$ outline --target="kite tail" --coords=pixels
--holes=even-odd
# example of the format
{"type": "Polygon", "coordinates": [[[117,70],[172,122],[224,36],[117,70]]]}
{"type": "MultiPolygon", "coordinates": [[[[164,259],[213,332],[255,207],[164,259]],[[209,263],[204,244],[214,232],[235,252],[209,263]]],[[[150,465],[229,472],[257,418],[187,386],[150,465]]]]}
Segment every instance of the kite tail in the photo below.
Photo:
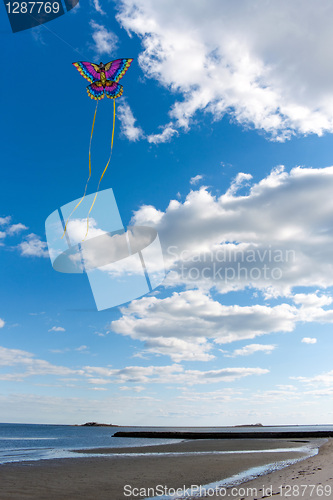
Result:
{"type": "Polygon", "coordinates": [[[84,193],[81,199],[75,207],[67,219],[66,223],[65,224],[64,232],[61,238],[61,240],[64,236],[66,232],[68,223],[72,215],[81,203],[85,197],[89,181],[90,181],[92,169],[91,168],[91,148],[92,140],[94,129],[97,110],[98,105],[98,101],[97,101],[93,119],[89,147],[89,175],[86,184],[85,188],[84,193]]]}
{"type": "Polygon", "coordinates": [[[113,125],[111,142],[111,146],[110,155],[104,170],[100,178],[95,196],[92,204],[88,213],[87,220],[87,231],[85,236],[83,240],[81,241],[84,241],[88,234],[89,228],[89,216],[92,210],[96,200],[101,182],[108,168],[111,159],[113,148],[114,135],[115,127],[115,116],[116,112],[115,103],[115,99],[113,99],[114,108],[113,111],[113,125]]]}

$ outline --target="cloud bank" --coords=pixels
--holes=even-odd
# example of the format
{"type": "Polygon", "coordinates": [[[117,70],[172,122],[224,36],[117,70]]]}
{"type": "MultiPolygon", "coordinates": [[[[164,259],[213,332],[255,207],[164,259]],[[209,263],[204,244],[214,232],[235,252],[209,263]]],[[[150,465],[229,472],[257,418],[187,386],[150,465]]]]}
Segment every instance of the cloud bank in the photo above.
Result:
{"type": "Polygon", "coordinates": [[[252,127],[264,131],[273,139],[282,141],[296,134],[321,134],[333,131],[333,95],[331,83],[333,77],[331,64],[327,64],[331,57],[330,49],[333,42],[331,24],[333,5],[330,0],[318,2],[297,0],[291,2],[287,0],[254,2],[250,0],[231,2],[227,0],[210,0],[203,2],[168,0],[123,0],[119,6],[118,22],[130,33],[135,33],[142,39],[143,51],[138,60],[146,76],[154,79],[175,94],[175,102],[170,111],[171,122],[166,125],[164,132],[151,136],[151,142],[166,142],[175,132],[176,128],[188,128],[199,111],[209,113],[214,120],[219,120],[227,113],[236,121],[246,127],[252,127]]]}

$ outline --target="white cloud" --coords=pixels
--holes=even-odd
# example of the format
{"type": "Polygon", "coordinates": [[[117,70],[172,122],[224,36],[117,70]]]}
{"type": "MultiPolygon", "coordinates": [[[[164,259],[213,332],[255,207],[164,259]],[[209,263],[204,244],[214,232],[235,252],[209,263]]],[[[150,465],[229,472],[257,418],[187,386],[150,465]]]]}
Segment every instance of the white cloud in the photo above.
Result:
{"type": "Polygon", "coordinates": [[[66,376],[64,375],[83,373],[81,370],[75,370],[62,366],[53,365],[47,361],[35,358],[34,354],[26,351],[15,349],[10,349],[0,346],[0,366],[5,367],[21,367],[22,372],[14,373],[0,374],[0,380],[15,380],[20,381],[27,377],[34,376],[53,375],[66,376]]]}
{"type": "Polygon", "coordinates": [[[184,292],[174,293],[169,297],[162,299],[155,297],[147,297],[134,301],[127,306],[120,308],[123,316],[119,319],[112,322],[110,326],[114,332],[145,342],[144,347],[149,351],[162,354],[168,354],[175,359],[196,359],[207,360],[212,357],[207,353],[213,346],[207,343],[208,338],[212,339],[219,344],[228,343],[243,339],[251,339],[267,333],[281,331],[292,331],[297,317],[297,309],[287,304],[283,304],[273,307],[257,305],[251,306],[225,306],[198,290],[184,292]]]}
{"type": "Polygon", "coordinates": [[[14,236],[18,234],[23,231],[28,229],[28,227],[21,223],[14,224],[10,224],[12,218],[11,216],[7,216],[5,217],[0,217],[0,226],[2,226],[4,230],[0,232],[0,239],[4,239],[7,236],[14,236]]]}
{"type": "Polygon", "coordinates": [[[317,339],[316,338],[304,337],[301,342],[304,343],[309,344],[313,344],[317,343],[317,339]]]}
{"type": "Polygon", "coordinates": [[[208,352],[213,347],[208,343],[204,337],[190,340],[172,337],[161,337],[145,338],[145,347],[144,352],[162,355],[169,355],[174,362],[179,362],[184,360],[193,361],[210,361],[216,357],[208,352]]]}
{"type": "Polygon", "coordinates": [[[47,331],[52,332],[64,332],[66,331],[65,328],[56,326],[54,326],[47,331]]]}
{"type": "Polygon", "coordinates": [[[317,387],[321,390],[322,386],[329,387],[333,390],[333,370],[328,372],[327,372],[311,377],[301,377],[303,376],[295,377],[291,377],[291,379],[300,381],[301,382],[307,385],[317,387]]]}
{"type": "Polygon", "coordinates": [[[154,383],[164,383],[180,385],[184,384],[191,385],[224,382],[231,382],[237,379],[253,375],[263,375],[269,373],[269,370],[260,368],[247,368],[243,367],[225,368],[217,370],[199,371],[201,370],[186,370],[178,364],[167,366],[151,366],[145,367],[137,366],[133,366],[117,369],[88,366],[84,368],[87,374],[91,376],[90,381],[94,384],[105,384],[114,379],[119,383],[127,383],[129,382],[137,384],[154,383]],[[99,375],[104,378],[94,378],[94,374],[99,375]]]}
{"type": "Polygon", "coordinates": [[[142,386],[131,386],[133,387],[126,386],[122,386],[118,388],[122,391],[133,391],[139,393],[146,389],[142,386]]]}
{"type": "Polygon", "coordinates": [[[105,10],[104,12],[100,4],[99,0],[93,0],[93,4],[95,9],[98,13],[102,15],[106,15],[105,10]]]}
{"type": "Polygon", "coordinates": [[[42,241],[38,235],[32,233],[27,236],[25,241],[21,242],[17,247],[20,251],[21,255],[25,257],[43,257],[47,258],[49,255],[47,249],[47,243],[42,241]]]}
{"type": "Polygon", "coordinates": [[[11,216],[8,216],[4,217],[0,217],[0,226],[9,224],[11,220],[11,216]]]}
{"type": "Polygon", "coordinates": [[[121,123],[121,130],[124,135],[131,141],[136,141],[144,136],[142,129],[134,125],[136,120],[133,115],[132,111],[130,107],[127,103],[123,101],[118,107],[118,117],[121,123]]]}
{"type": "Polygon", "coordinates": [[[98,55],[106,54],[110,54],[116,50],[118,41],[118,37],[112,32],[107,30],[104,26],[97,23],[93,20],[91,20],[90,25],[93,30],[92,37],[95,43],[94,49],[98,55]]]}
{"type": "Polygon", "coordinates": [[[87,382],[93,385],[103,385],[111,383],[111,380],[100,378],[89,378],[87,382]]]}
{"type": "Polygon", "coordinates": [[[143,206],[133,215],[132,224],[151,225],[157,229],[164,253],[164,264],[169,272],[165,286],[185,285],[188,290],[164,299],[151,296],[136,301],[121,309],[123,316],[110,325],[117,334],[127,335],[143,342],[143,351],[138,355],[169,355],[173,361],[188,360],[209,360],[214,356],[213,345],[254,338],[272,332],[293,331],[298,322],[333,323],[332,296],[319,290],[333,286],[333,226],[332,211],[333,167],[318,169],[296,167],[288,173],[280,165],[266,177],[248,187],[248,194],[239,194],[239,188],[252,177],[242,173],[237,176],[226,193],[216,198],[206,187],[190,192],[183,203],[172,199],[164,212],[152,206],[143,206]],[[278,305],[226,306],[210,297],[211,290],[226,293],[232,290],[244,290],[247,286],[262,291],[265,298],[287,297],[287,301],[278,305]],[[293,287],[317,287],[315,292],[293,294],[293,287]]]}
{"type": "Polygon", "coordinates": [[[171,125],[173,124],[169,124],[164,127],[163,131],[159,134],[152,134],[147,137],[148,142],[150,143],[157,144],[162,143],[169,142],[174,135],[178,135],[178,133],[176,129],[171,125]]]}
{"type": "MultiPolygon", "coordinates": [[[[41,44],[41,45],[45,46],[47,45],[43,36],[44,33],[45,35],[45,31],[43,29],[42,31],[42,26],[37,26],[31,29],[31,33],[33,38],[36,42],[41,44]]],[[[76,11],[76,6],[75,8],[71,10],[71,13],[75,11],[76,11]]]]}
{"type": "Polygon", "coordinates": [[[266,131],[274,138],[282,140],[296,133],[315,133],[320,135],[327,131],[333,132],[333,93],[331,85],[333,74],[331,66],[327,64],[333,40],[331,25],[333,6],[331,0],[323,0],[319,3],[287,0],[254,3],[250,0],[243,0],[231,3],[227,0],[212,0],[205,2],[166,0],[122,0],[119,9],[118,21],[129,31],[141,37],[144,50],[139,59],[139,63],[147,76],[155,79],[172,92],[181,94],[183,99],[175,102],[170,112],[172,123],[170,127],[188,127],[198,111],[204,111],[211,114],[216,121],[229,112],[238,122],[266,131]]]}
{"type": "Polygon", "coordinates": [[[0,328],[3,328],[5,324],[5,321],[4,320],[0,318],[0,328]]]}
{"type": "Polygon", "coordinates": [[[231,184],[230,188],[226,192],[225,196],[231,196],[231,197],[236,194],[239,189],[244,185],[248,185],[249,184],[245,181],[249,181],[252,179],[252,175],[240,172],[239,172],[236,177],[231,184]]]}
{"type": "MultiPolygon", "coordinates": [[[[152,206],[143,206],[133,215],[132,224],[153,225],[158,232],[164,253],[165,267],[171,271],[167,284],[184,284],[189,287],[201,287],[208,289],[215,286],[218,291],[223,293],[233,290],[241,290],[248,286],[262,290],[269,296],[290,295],[292,288],[298,286],[326,288],[333,285],[333,226],[332,211],[333,167],[318,169],[295,167],[288,173],[280,166],[272,171],[267,177],[249,187],[247,195],[240,195],[236,191],[244,180],[248,182],[250,177],[245,174],[237,177],[225,194],[218,198],[205,187],[190,192],[183,203],[172,199],[164,212],[152,206]]],[[[332,302],[328,296],[296,294],[295,300],[298,305],[303,301],[304,313],[308,315],[312,300],[314,307],[328,305],[332,302]]]]}
{"type": "Polygon", "coordinates": [[[159,224],[159,223],[162,219],[164,215],[165,214],[161,211],[156,209],[154,206],[150,205],[143,205],[135,214],[133,218],[133,221],[138,225],[143,225],[145,224],[154,226],[159,224]]]}
{"type": "Polygon", "coordinates": [[[196,184],[201,180],[203,179],[203,175],[198,174],[198,175],[195,176],[190,179],[190,184],[192,185],[196,184]]]}
{"type": "Polygon", "coordinates": [[[81,352],[87,352],[88,348],[86,345],[82,345],[77,348],[74,350],[81,352]]]}
{"type": "MultiPolygon", "coordinates": [[[[122,317],[112,322],[110,327],[114,332],[143,342],[143,354],[151,353],[170,356],[173,361],[178,362],[182,360],[207,361],[213,359],[214,355],[210,352],[216,345],[225,344],[241,340],[251,339],[274,332],[292,332],[298,322],[333,322],[333,310],[326,310],[321,307],[306,309],[285,303],[274,306],[254,305],[248,306],[230,305],[226,306],[213,299],[201,290],[190,290],[183,292],[175,292],[169,297],[161,299],[155,296],[142,298],[132,302],[127,306],[121,308],[122,317]]],[[[229,357],[249,355],[259,351],[269,354],[275,349],[275,345],[250,344],[229,354],[229,357]]]]}
{"type": "Polygon", "coordinates": [[[14,224],[10,226],[7,229],[7,234],[11,236],[11,235],[15,235],[18,234],[23,231],[28,229],[28,227],[21,223],[17,223],[19,224],[14,224]]]}
{"type": "Polygon", "coordinates": [[[87,231],[87,218],[74,218],[69,220],[67,224],[67,231],[70,238],[72,244],[81,243],[84,239],[85,241],[101,236],[108,234],[106,231],[99,228],[97,222],[94,217],[89,217],[88,226],[88,234],[87,231]]]}
{"type": "Polygon", "coordinates": [[[244,346],[243,348],[237,349],[230,355],[228,355],[229,357],[242,356],[246,356],[251,355],[258,352],[262,352],[266,354],[270,354],[276,347],[275,345],[252,344],[251,344],[244,346]]]}
{"type": "Polygon", "coordinates": [[[332,297],[326,295],[322,295],[318,296],[317,293],[313,293],[309,294],[300,293],[293,296],[293,300],[296,304],[300,304],[304,307],[321,307],[332,304],[333,299],[332,298],[332,297]]]}

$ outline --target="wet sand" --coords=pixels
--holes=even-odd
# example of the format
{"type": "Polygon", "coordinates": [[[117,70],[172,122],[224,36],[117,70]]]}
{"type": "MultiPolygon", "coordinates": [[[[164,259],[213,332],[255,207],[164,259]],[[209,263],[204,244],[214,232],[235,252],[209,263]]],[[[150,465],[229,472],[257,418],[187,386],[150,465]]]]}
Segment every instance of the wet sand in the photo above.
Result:
{"type": "MultiPolygon", "coordinates": [[[[250,468],[270,463],[305,456],[296,451],[278,453],[273,449],[298,447],[304,444],[299,440],[275,440],[269,439],[231,440],[211,440],[189,441],[176,444],[123,449],[103,449],[102,453],[109,453],[109,456],[100,456],[8,464],[0,466],[0,500],[106,500],[143,499],[151,495],[158,484],[168,489],[188,487],[192,485],[202,485],[221,480],[250,468]],[[272,450],[259,453],[237,453],[229,454],[213,453],[227,450],[272,450]],[[145,453],[141,456],[134,456],[133,453],[145,453]],[[162,452],[166,455],[150,455],[162,452]],[[112,453],[121,453],[115,457],[112,453]]],[[[332,448],[328,448],[326,454],[321,454],[322,465],[328,456],[332,464],[329,474],[333,476],[332,448]]],[[[305,468],[302,462],[296,465],[297,471],[305,468]]],[[[89,453],[100,453],[102,450],[89,450],[89,453]]],[[[261,486],[264,480],[260,478],[261,486]]]]}
{"type": "Polygon", "coordinates": [[[220,494],[212,495],[207,496],[211,499],[233,498],[245,500],[260,500],[268,498],[293,500],[298,499],[306,500],[333,499],[333,439],[330,439],[320,447],[318,455],[309,458],[286,468],[255,479],[238,486],[233,491],[230,489],[226,490],[221,490],[220,494]],[[235,492],[239,495],[234,496],[235,492]]]}

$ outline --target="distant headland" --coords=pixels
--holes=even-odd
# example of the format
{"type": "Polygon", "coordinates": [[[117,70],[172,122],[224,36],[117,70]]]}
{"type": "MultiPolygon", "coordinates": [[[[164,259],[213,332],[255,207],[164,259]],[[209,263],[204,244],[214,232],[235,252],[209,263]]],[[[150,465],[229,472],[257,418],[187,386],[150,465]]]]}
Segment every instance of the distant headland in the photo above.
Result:
{"type": "Polygon", "coordinates": [[[87,422],[83,424],[74,424],[74,426],[78,426],[93,427],[119,427],[119,425],[114,424],[110,424],[94,422],[87,422]]]}

